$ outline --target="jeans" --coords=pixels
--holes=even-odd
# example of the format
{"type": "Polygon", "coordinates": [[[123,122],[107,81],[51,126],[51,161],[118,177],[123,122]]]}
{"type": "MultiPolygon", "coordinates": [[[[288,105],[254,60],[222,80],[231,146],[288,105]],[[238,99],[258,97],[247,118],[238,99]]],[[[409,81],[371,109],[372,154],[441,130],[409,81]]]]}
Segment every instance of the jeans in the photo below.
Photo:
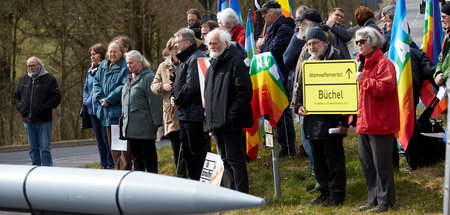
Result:
{"type": "Polygon", "coordinates": [[[100,120],[95,116],[97,115],[90,115],[90,120],[91,118],[92,125],[96,138],[98,144],[98,148],[100,157],[100,164],[103,168],[108,169],[112,168],[114,167],[114,163],[111,154],[110,148],[108,144],[106,129],[102,124],[100,120]]]}
{"type": "Polygon", "coordinates": [[[304,118],[303,116],[300,116],[300,126],[301,138],[302,144],[306,153],[307,153],[308,157],[309,158],[312,171],[311,175],[315,175],[314,160],[314,159],[311,148],[310,141],[305,138],[303,126],[304,118]]]}
{"type": "Polygon", "coordinates": [[[53,166],[51,151],[50,144],[51,146],[51,135],[52,121],[49,122],[23,123],[26,131],[29,144],[29,153],[32,163],[32,165],[53,166]]]}

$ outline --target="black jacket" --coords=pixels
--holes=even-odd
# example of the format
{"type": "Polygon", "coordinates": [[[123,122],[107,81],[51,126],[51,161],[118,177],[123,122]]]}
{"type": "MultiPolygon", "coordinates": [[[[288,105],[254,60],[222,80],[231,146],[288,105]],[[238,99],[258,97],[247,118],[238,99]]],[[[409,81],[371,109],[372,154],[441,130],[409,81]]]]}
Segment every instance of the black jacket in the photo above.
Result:
{"type": "Polygon", "coordinates": [[[288,79],[289,69],[284,65],[283,55],[287,48],[294,33],[295,23],[292,18],[287,18],[282,15],[275,22],[268,31],[268,35],[265,43],[262,45],[260,47],[261,52],[271,52],[274,57],[279,68],[283,76],[284,80],[283,84],[286,89],[287,85],[286,84],[288,79]]]}
{"type": "Polygon", "coordinates": [[[253,118],[251,105],[252,95],[252,85],[249,74],[249,68],[243,62],[239,55],[238,49],[231,44],[217,59],[211,58],[211,64],[207,71],[205,79],[205,99],[206,125],[208,131],[234,131],[253,126],[253,118]]]}
{"type": "Polygon", "coordinates": [[[16,108],[21,114],[24,122],[47,122],[52,121],[52,109],[57,107],[60,103],[61,97],[58,85],[55,77],[43,70],[46,74],[40,75],[34,80],[26,74],[19,79],[18,85],[14,94],[13,101],[16,108]]]}
{"type": "MultiPolygon", "coordinates": [[[[330,127],[331,128],[335,128],[340,125],[348,128],[348,116],[340,114],[313,114],[304,117],[304,128],[305,138],[309,140],[321,140],[328,139],[339,136],[338,134],[334,134],[330,135],[328,131],[330,127]]],[[[335,49],[332,45],[328,45],[327,49],[324,56],[325,56],[323,60],[339,60],[344,58],[337,49],[335,49]]],[[[298,114],[298,108],[303,105],[303,91],[302,87],[299,87],[297,96],[295,109],[298,114]]],[[[300,83],[302,80],[300,77],[300,83]]]]}
{"type": "Polygon", "coordinates": [[[204,56],[200,51],[195,44],[193,44],[185,50],[177,55],[177,58],[181,61],[177,69],[176,74],[173,90],[173,95],[175,104],[179,107],[176,114],[178,120],[189,121],[204,121],[204,109],[202,105],[197,62],[197,59],[204,56]]]}
{"type": "Polygon", "coordinates": [[[412,75],[413,87],[414,107],[416,107],[419,102],[419,97],[421,96],[420,92],[425,81],[426,80],[433,84],[434,87],[437,88],[433,76],[436,67],[424,52],[420,51],[415,43],[410,44],[411,61],[412,75]]]}

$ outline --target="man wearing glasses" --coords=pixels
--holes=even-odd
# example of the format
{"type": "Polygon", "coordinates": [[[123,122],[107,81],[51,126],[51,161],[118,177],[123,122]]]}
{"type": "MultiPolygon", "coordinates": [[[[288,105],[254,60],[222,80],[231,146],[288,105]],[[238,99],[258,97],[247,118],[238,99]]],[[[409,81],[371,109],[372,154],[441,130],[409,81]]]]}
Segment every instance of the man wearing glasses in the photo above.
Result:
{"type": "Polygon", "coordinates": [[[351,33],[346,27],[343,23],[344,17],[344,13],[342,9],[340,8],[334,8],[330,11],[328,19],[325,22],[326,25],[331,31],[334,35],[334,40],[332,44],[336,49],[340,50],[345,59],[351,59],[351,56],[348,49],[347,44],[352,38],[352,34],[351,33]]]}
{"type": "Polygon", "coordinates": [[[27,68],[28,72],[20,78],[17,88],[14,94],[13,101],[18,111],[21,113],[29,144],[29,154],[33,165],[53,166],[50,149],[51,139],[52,115],[52,109],[57,107],[60,103],[61,97],[58,85],[55,77],[50,74],[46,71],[43,63],[39,58],[32,56],[27,61],[27,68]]]}

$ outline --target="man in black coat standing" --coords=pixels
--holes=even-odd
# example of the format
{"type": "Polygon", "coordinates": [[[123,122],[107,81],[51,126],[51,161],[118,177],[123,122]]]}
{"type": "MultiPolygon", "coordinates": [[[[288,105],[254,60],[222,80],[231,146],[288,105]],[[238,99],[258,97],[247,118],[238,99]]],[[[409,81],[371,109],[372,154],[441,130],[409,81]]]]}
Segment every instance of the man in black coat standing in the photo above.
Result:
{"type": "Polygon", "coordinates": [[[28,74],[26,74],[20,78],[18,85],[14,94],[13,100],[17,110],[21,113],[29,144],[29,154],[33,165],[53,166],[50,146],[51,142],[52,114],[52,109],[57,107],[60,103],[61,97],[58,85],[55,77],[46,71],[43,62],[37,57],[30,57],[27,61],[28,74]]]}
{"type": "Polygon", "coordinates": [[[179,120],[180,132],[180,139],[182,144],[183,156],[187,164],[189,177],[194,180],[199,180],[206,155],[206,148],[203,136],[204,109],[202,104],[199,79],[198,72],[197,59],[204,56],[197,47],[195,41],[195,36],[193,31],[187,28],[183,28],[176,33],[174,45],[178,50],[177,57],[180,61],[176,74],[171,101],[172,105],[178,108],[176,114],[177,119],[179,120]]]}
{"type": "MultiPolygon", "coordinates": [[[[285,65],[283,59],[283,55],[287,48],[294,33],[295,23],[292,18],[286,18],[282,13],[281,5],[275,1],[268,1],[259,10],[265,20],[267,28],[267,33],[263,38],[259,38],[256,44],[257,49],[261,52],[271,52],[274,57],[283,77],[284,81],[282,82],[288,98],[290,98],[290,93],[288,89],[288,82],[289,70],[285,65]]],[[[276,129],[278,141],[282,147],[279,156],[281,157],[295,155],[295,132],[291,110],[288,106],[284,111],[276,126],[276,129]]]]}
{"type": "Polygon", "coordinates": [[[205,101],[206,121],[207,129],[210,135],[216,137],[217,143],[225,168],[230,174],[232,178],[231,188],[241,192],[248,193],[249,189],[245,155],[246,149],[243,132],[243,128],[247,128],[253,126],[253,121],[251,105],[252,95],[252,85],[249,74],[249,68],[245,65],[240,57],[238,49],[231,45],[231,34],[223,30],[215,29],[208,34],[206,38],[206,42],[210,51],[211,60],[211,64],[207,71],[205,79],[205,101]]]}

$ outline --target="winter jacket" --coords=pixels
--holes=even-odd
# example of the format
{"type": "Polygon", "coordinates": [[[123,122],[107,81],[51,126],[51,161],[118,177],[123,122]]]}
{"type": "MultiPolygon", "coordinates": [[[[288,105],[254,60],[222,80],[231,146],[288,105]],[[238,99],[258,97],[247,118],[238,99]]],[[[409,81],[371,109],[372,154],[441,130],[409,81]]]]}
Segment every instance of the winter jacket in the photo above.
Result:
{"type": "Polygon", "coordinates": [[[412,71],[413,90],[414,102],[414,107],[416,107],[419,102],[419,97],[421,96],[420,92],[422,88],[424,82],[427,80],[436,87],[435,82],[433,76],[436,67],[433,63],[424,52],[420,51],[416,45],[413,42],[410,46],[411,65],[412,71]]]}
{"type": "Polygon", "coordinates": [[[100,105],[99,102],[95,101],[95,99],[93,99],[93,86],[94,78],[95,74],[91,74],[92,66],[88,71],[86,77],[85,83],[83,89],[83,103],[86,104],[87,110],[90,116],[91,115],[95,115],[96,111],[100,105]]]}
{"type": "Polygon", "coordinates": [[[122,88],[126,81],[126,77],[129,72],[128,68],[127,68],[125,59],[122,58],[115,64],[107,60],[103,60],[99,67],[98,71],[94,77],[94,84],[93,95],[96,102],[100,102],[101,99],[105,99],[105,101],[110,105],[107,107],[99,106],[96,113],[98,119],[102,121],[103,126],[107,127],[118,124],[118,120],[121,114],[121,100],[122,88]]]}
{"type": "Polygon", "coordinates": [[[356,126],[356,132],[360,134],[383,135],[388,135],[396,133],[400,129],[399,114],[399,105],[398,98],[396,74],[394,66],[389,59],[385,57],[380,49],[376,49],[370,57],[360,56],[361,61],[365,63],[364,64],[361,72],[363,76],[359,81],[359,89],[358,110],[356,126]]]}
{"type": "Polygon", "coordinates": [[[164,91],[163,86],[166,83],[174,83],[170,79],[171,77],[175,77],[176,68],[174,64],[170,61],[166,60],[159,65],[158,69],[151,85],[151,89],[155,94],[159,94],[164,93],[163,104],[163,112],[164,128],[165,134],[169,134],[170,132],[179,130],[179,123],[176,117],[176,108],[171,105],[170,101],[170,97],[171,91],[164,91]]]}
{"type": "Polygon", "coordinates": [[[298,32],[296,32],[292,37],[288,46],[286,50],[283,55],[283,60],[286,67],[289,71],[287,88],[287,93],[292,94],[292,91],[294,83],[295,75],[295,71],[298,59],[301,51],[306,42],[305,40],[298,39],[297,36],[298,32]]]}
{"type": "Polygon", "coordinates": [[[60,103],[61,97],[58,85],[56,79],[43,68],[42,67],[40,74],[35,78],[30,77],[28,74],[23,75],[20,79],[13,97],[13,102],[16,108],[21,113],[23,122],[47,122],[52,121],[52,109],[57,107],[60,103]]]}
{"type": "Polygon", "coordinates": [[[238,56],[238,49],[231,45],[216,59],[212,58],[210,67],[208,68],[205,79],[205,102],[206,122],[207,130],[215,132],[218,131],[236,131],[253,126],[253,119],[251,103],[253,91],[252,90],[252,83],[249,74],[249,69],[238,56]]]}
{"type": "Polygon", "coordinates": [[[144,69],[136,76],[134,82],[132,79],[132,75],[130,72],[127,76],[126,83],[122,90],[123,127],[122,130],[124,137],[134,139],[156,139],[156,132],[158,127],[163,124],[162,96],[153,93],[150,88],[152,82],[155,76],[150,69],[144,69]]]}
{"type": "Polygon", "coordinates": [[[286,18],[285,16],[281,15],[270,28],[267,33],[267,38],[264,44],[263,43],[260,47],[261,52],[271,52],[274,57],[277,64],[283,76],[284,81],[283,82],[283,86],[287,89],[287,83],[289,71],[286,67],[283,60],[283,55],[287,48],[294,33],[295,23],[292,18],[286,18]]]}
{"type": "Polygon", "coordinates": [[[179,107],[176,114],[178,120],[189,121],[204,121],[204,109],[202,104],[199,80],[197,61],[198,57],[204,57],[202,53],[198,49],[195,45],[192,45],[185,50],[177,55],[177,58],[181,61],[177,69],[173,90],[174,103],[179,107]]]}
{"type": "MultiPolygon", "coordinates": [[[[304,130],[305,138],[309,140],[319,140],[330,139],[339,136],[343,136],[338,134],[329,134],[329,128],[335,128],[341,126],[348,127],[348,116],[340,114],[312,114],[304,117],[304,130]]],[[[325,52],[323,60],[338,60],[343,59],[343,57],[338,50],[333,47],[332,45],[328,45],[325,52]]],[[[298,113],[298,108],[303,105],[303,91],[302,87],[299,87],[297,92],[296,113],[298,113]]],[[[307,60],[309,61],[314,60],[313,55],[307,60]]],[[[300,84],[303,78],[300,77],[300,84]]]]}
{"type": "Polygon", "coordinates": [[[333,34],[333,40],[332,44],[336,49],[340,51],[344,58],[345,59],[351,59],[351,56],[349,52],[347,44],[352,38],[352,34],[347,28],[344,24],[334,24],[331,28],[325,24],[327,20],[325,20],[323,25],[321,26],[328,28],[333,34]]]}
{"type": "Polygon", "coordinates": [[[449,38],[450,34],[446,34],[445,36],[444,43],[446,42],[446,44],[443,44],[443,49],[438,58],[439,60],[436,66],[436,70],[434,76],[435,78],[437,74],[443,73],[442,79],[444,80],[444,86],[449,76],[450,66],[450,61],[448,55],[448,51],[450,47],[450,40],[449,38]]]}
{"type": "Polygon", "coordinates": [[[241,24],[239,24],[235,26],[231,32],[232,37],[232,41],[234,41],[240,44],[245,48],[245,38],[246,32],[244,28],[241,24]]]}

